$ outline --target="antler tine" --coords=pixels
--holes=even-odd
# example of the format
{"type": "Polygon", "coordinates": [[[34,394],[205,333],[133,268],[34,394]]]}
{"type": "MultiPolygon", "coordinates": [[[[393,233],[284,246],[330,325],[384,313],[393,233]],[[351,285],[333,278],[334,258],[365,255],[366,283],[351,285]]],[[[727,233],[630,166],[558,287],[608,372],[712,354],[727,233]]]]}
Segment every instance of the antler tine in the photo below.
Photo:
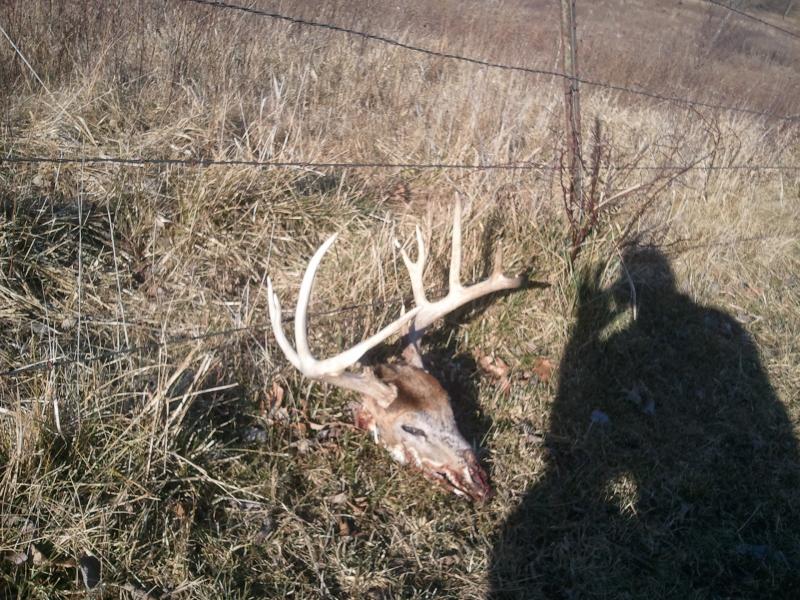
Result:
{"type": "Polygon", "coordinates": [[[279,346],[288,360],[296,369],[301,370],[301,364],[298,355],[292,347],[286,336],[282,326],[282,317],[280,303],[278,298],[273,289],[271,278],[267,277],[267,296],[269,315],[275,337],[279,346]]]}
{"type": "Polygon", "coordinates": [[[291,346],[282,329],[280,303],[272,288],[271,281],[268,277],[268,303],[270,318],[275,336],[281,349],[291,364],[307,377],[326,380],[339,386],[365,393],[370,393],[377,398],[388,397],[386,386],[375,380],[368,380],[358,375],[343,373],[345,369],[353,365],[370,349],[376,346],[392,335],[401,331],[406,324],[417,316],[422,307],[416,307],[365,340],[331,358],[318,361],[311,353],[307,338],[307,312],[316,273],[323,257],[335,240],[337,235],[333,235],[322,244],[309,262],[302,280],[295,312],[295,338],[296,350],[291,346]]]}
{"type": "Polygon", "coordinates": [[[427,300],[424,288],[423,277],[426,259],[426,253],[424,241],[420,227],[417,225],[415,229],[415,233],[417,245],[417,261],[412,261],[408,254],[397,239],[395,239],[395,245],[399,250],[404,263],[409,273],[415,304],[421,306],[427,303],[427,300]]]}
{"type": "Polygon", "coordinates": [[[461,200],[457,194],[454,208],[452,238],[451,262],[449,277],[449,291],[445,297],[435,302],[425,302],[422,309],[413,323],[409,337],[410,343],[416,343],[424,329],[435,321],[473,300],[497,291],[516,288],[522,285],[524,277],[508,277],[502,273],[502,248],[498,247],[495,256],[495,262],[492,273],[489,278],[481,282],[465,287],[460,282],[461,250],[461,200]]]}
{"type": "Polygon", "coordinates": [[[307,310],[317,270],[324,255],[336,239],[337,235],[333,234],[320,246],[308,263],[300,288],[295,313],[294,327],[295,333],[295,342],[303,372],[309,369],[313,370],[315,361],[310,350],[307,339],[307,310]]]}

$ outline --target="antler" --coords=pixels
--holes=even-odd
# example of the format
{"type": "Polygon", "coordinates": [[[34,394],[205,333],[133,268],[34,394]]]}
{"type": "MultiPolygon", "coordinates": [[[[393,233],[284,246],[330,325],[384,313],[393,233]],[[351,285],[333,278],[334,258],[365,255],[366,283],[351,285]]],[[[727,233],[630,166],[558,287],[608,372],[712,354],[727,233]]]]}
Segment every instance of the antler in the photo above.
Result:
{"type": "Polygon", "coordinates": [[[498,249],[492,274],[485,281],[466,287],[460,283],[461,249],[461,202],[457,196],[453,221],[451,258],[448,295],[434,303],[427,300],[424,289],[423,278],[426,256],[424,243],[420,229],[416,228],[417,260],[413,262],[403,248],[399,250],[409,273],[416,307],[411,310],[369,338],[331,358],[317,360],[311,353],[307,338],[307,310],[317,270],[323,257],[335,240],[336,234],[325,241],[310,260],[301,283],[294,319],[296,349],[292,347],[283,330],[280,303],[272,287],[271,279],[267,278],[269,315],[278,345],[292,365],[308,378],[321,380],[371,397],[385,408],[396,398],[397,390],[394,385],[381,382],[369,369],[359,373],[349,373],[344,370],[353,365],[369,350],[401,330],[409,322],[407,360],[417,366],[422,366],[417,345],[423,331],[436,320],[473,300],[496,291],[519,287],[524,279],[520,277],[507,277],[502,272],[502,250],[498,249]]]}
{"type": "MultiPolygon", "coordinates": [[[[519,287],[524,281],[524,277],[508,277],[502,273],[502,247],[498,246],[495,254],[493,270],[488,279],[467,287],[463,286],[460,279],[461,257],[461,204],[460,197],[456,195],[453,220],[452,241],[448,295],[434,303],[427,300],[424,290],[423,277],[426,255],[424,243],[420,229],[416,228],[417,252],[417,261],[412,261],[405,250],[400,248],[401,255],[409,273],[417,312],[409,328],[408,335],[409,344],[415,348],[424,330],[437,320],[471,301],[494,292],[519,287]]],[[[400,247],[399,241],[395,241],[396,245],[400,247]]]]}
{"type": "Polygon", "coordinates": [[[308,378],[322,380],[332,384],[364,394],[375,399],[381,406],[388,406],[396,397],[396,388],[392,385],[382,383],[368,369],[361,373],[345,373],[345,369],[353,365],[369,350],[400,330],[417,315],[421,308],[416,308],[408,312],[369,338],[331,358],[320,360],[315,359],[311,353],[307,339],[307,310],[316,273],[323,257],[336,238],[335,234],[325,241],[316,252],[310,261],[303,277],[296,306],[294,323],[296,351],[290,344],[282,328],[281,311],[279,299],[273,290],[271,281],[268,277],[268,307],[272,327],[279,346],[291,364],[308,378]]]}

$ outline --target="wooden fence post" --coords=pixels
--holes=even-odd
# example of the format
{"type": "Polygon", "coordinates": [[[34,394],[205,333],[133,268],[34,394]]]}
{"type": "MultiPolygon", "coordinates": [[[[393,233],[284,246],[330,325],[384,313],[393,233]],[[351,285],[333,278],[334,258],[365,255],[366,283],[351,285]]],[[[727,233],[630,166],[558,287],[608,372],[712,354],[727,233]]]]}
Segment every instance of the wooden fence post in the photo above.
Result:
{"type": "Polygon", "coordinates": [[[579,94],[577,54],[576,15],[576,0],[561,0],[561,20],[562,58],[563,72],[568,76],[564,79],[565,93],[566,137],[570,177],[569,188],[569,196],[570,208],[577,213],[579,224],[583,219],[583,176],[581,126],[581,118],[579,94]]]}

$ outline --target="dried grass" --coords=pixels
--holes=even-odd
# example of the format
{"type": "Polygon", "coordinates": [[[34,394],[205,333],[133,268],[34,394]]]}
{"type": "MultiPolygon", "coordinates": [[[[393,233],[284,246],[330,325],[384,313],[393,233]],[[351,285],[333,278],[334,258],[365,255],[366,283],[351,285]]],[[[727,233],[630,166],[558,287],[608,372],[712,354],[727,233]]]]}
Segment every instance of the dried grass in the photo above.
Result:
{"type": "MultiPolygon", "coordinates": [[[[610,283],[621,229],[647,197],[636,196],[612,210],[586,244],[576,271],[567,260],[569,236],[552,172],[483,172],[208,168],[3,164],[0,168],[0,370],[68,358],[56,367],[0,378],[0,596],[66,598],[81,588],[76,574],[88,551],[100,559],[105,595],[112,597],[432,597],[483,598],[489,593],[590,596],[621,589],[612,565],[584,560],[557,543],[540,547],[541,574],[506,574],[495,564],[504,524],[552,469],[545,444],[553,404],[564,384],[533,373],[543,358],[557,364],[571,340],[582,267],[609,265],[603,282],[610,283]],[[314,319],[313,341],[320,354],[352,343],[398,313],[409,286],[391,243],[421,222],[431,231],[430,288],[444,285],[450,200],[457,190],[469,200],[464,249],[465,281],[485,273],[491,243],[502,237],[508,264],[552,285],[506,296],[442,324],[427,340],[436,371],[455,393],[467,434],[486,451],[498,497],[486,507],[471,507],[438,493],[346,425],[346,394],[301,380],[279,355],[268,330],[262,284],[268,272],[290,306],[307,259],[327,234],[342,232],[319,276],[314,310],[377,302],[377,306],[314,319]],[[475,362],[480,353],[495,353],[511,368],[510,388],[504,391],[475,362]],[[566,576],[561,590],[538,587],[545,573],[566,576]],[[233,333],[193,341],[181,337],[240,328],[233,333]]],[[[46,92],[12,53],[2,54],[3,152],[23,155],[464,162],[558,161],[562,115],[559,83],[409,54],[397,49],[182,2],[5,2],[0,20],[49,88],[46,92]]],[[[691,171],[666,188],[632,233],[644,242],[656,242],[671,256],[681,290],[699,303],[717,306],[743,323],[758,343],[771,385],[792,423],[797,423],[800,380],[799,230],[800,185],[794,172],[691,171]]],[[[709,99],[726,98],[758,109],[798,113],[796,46],[761,32],[741,44],[741,28],[695,6],[665,10],[643,1],[617,19],[605,2],[586,8],[583,71],[595,77],[709,99]],[[689,29],[699,42],[677,45],[676,36],[689,29]],[[698,47],[707,53],[700,66],[689,67],[698,47]],[[639,33],[659,30],[658,45],[639,33]]],[[[661,165],[677,145],[681,161],[707,155],[705,165],[799,163],[797,128],[729,114],[696,113],[586,88],[583,111],[602,119],[615,164],[661,165]]],[[[348,3],[284,5],[295,14],[393,35],[439,49],[542,67],[557,65],[555,11],[546,3],[508,3],[492,11],[461,3],[411,3],[402,16],[367,2],[357,11],[348,3]]],[[[754,581],[752,598],[789,589],[787,572],[770,564],[749,570],[736,561],[719,566],[724,574],[743,571],[754,581]]],[[[603,491],[625,516],[642,502],[636,480],[621,472],[603,491]]],[[[590,539],[589,554],[630,560],[637,549],[617,545],[615,521],[590,539]]],[[[597,515],[571,515],[541,526],[589,528],[597,515]]],[[[630,598],[677,576],[672,572],[653,582],[627,580],[630,598]]],[[[617,191],[646,181],[647,171],[617,174],[617,191]]],[[[688,587],[701,575],[686,572],[678,582],[688,587]]],[[[791,566],[798,553],[779,546],[791,566]]],[[[658,531],[674,544],[680,531],[658,531]]],[[[793,490],[788,479],[775,497],[793,490]]],[[[785,537],[797,526],[784,522],[785,537]]]]}

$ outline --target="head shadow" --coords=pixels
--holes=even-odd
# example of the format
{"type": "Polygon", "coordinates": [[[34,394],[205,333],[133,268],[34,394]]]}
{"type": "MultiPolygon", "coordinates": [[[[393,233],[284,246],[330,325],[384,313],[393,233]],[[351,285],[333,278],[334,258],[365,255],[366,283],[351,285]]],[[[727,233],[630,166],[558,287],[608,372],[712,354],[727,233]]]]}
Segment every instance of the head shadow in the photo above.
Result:
{"type": "Polygon", "coordinates": [[[797,446],[790,421],[763,368],[757,346],[740,324],[724,311],[700,305],[679,290],[668,258],[656,248],[628,248],[614,284],[601,290],[602,265],[592,266],[580,274],[574,323],[560,363],[558,387],[549,417],[545,444],[540,450],[545,466],[495,537],[490,570],[491,598],[652,597],[777,597],[797,584],[800,561],[800,507],[794,498],[799,479],[797,446]]]}

